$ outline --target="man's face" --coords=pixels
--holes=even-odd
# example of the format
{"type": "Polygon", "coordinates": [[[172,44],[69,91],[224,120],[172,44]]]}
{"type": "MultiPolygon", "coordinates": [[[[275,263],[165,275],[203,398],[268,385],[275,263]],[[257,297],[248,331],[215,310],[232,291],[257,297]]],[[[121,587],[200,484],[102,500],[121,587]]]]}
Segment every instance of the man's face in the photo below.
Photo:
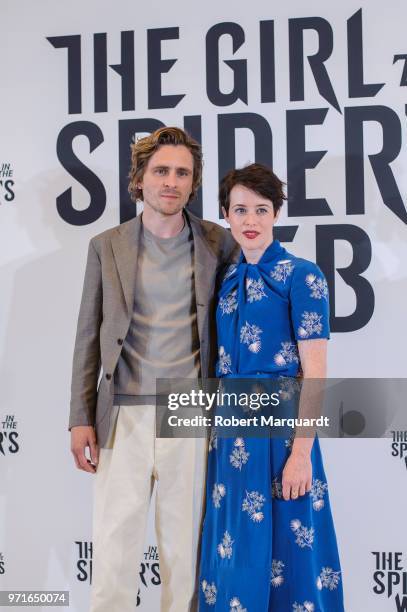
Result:
{"type": "Polygon", "coordinates": [[[149,160],[142,179],[137,185],[143,190],[144,205],[164,216],[171,216],[180,212],[187,203],[192,190],[193,174],[193,156],[187,147],[183,145],[161,145],[149,160]]]}

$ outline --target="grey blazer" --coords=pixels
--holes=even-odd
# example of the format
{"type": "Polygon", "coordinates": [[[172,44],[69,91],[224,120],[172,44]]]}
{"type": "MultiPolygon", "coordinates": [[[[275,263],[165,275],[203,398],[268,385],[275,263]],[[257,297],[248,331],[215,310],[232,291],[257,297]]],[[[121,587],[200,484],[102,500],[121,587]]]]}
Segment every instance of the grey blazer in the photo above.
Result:
{"type": "MultiPolygon", "coordinates": [[[[114,374],[125,337],[128,331],[133,310],[136,266],[141,225],[141,218],[138,216],[93,238],[90,242],[74,350],[69,428],[80,425],[90,425],[95,426],[99,446],[103,446],[107,439],[114,393],[114,374]]],[[[190,213],[185,213],[192,230],[194,244],[195,286],[198,331],[200,343],[201,370],[203,378],[213,375],[216,356],[215,317],[215,296],[218,273],[224,265],[236,258],[237,246],[230,233],[215,223],[201,220],[190,213]]]]}

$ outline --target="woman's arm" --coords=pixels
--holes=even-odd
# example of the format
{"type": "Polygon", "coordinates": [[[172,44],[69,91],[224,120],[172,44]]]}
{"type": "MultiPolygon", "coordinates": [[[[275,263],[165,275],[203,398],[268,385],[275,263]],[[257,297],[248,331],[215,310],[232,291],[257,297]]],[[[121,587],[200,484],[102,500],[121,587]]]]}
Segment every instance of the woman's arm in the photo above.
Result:
{"type": "MultiPolygon", "coordinates": [[[[310,491],[312,483],[312,467],[310,455],[314,440],[314,436],[295,437],[293,442],[292,451],[285,465],[282,478],[283,496],[285,500],[294,499],[310,491]]],[[[327,339],[298,340],[298,347],[304,379],[322,379],[326,377],[327,339]]],[[[315,416],[315,400],[317,396],[315,386],[303,384],[301,392],[299,411],[299,417],[315,416]]]]}

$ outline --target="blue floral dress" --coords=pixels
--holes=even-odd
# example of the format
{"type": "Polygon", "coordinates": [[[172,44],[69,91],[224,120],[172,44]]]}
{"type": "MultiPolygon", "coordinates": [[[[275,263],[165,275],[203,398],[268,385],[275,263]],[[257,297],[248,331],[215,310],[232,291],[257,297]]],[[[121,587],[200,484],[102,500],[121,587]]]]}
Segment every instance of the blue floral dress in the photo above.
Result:
{"type": "MultiPolygon", "coordinates": [[[[203,533],[200,571],[199,612],[344,612],[340,563],[318,437],[314,441],[311,453],[313,475],[311,491],[295,500],[285,501],[282,497],[282,471],[291,450],[292,440],[280,438],[220,438],[214,431],[209,446],[206,510],[203,533]]],[[[329,311],[327,283],[320,269],[313,263],[290,254],[275,239],[256,265],[246,263],[244,256],[227,270],[219,295],[217,322],[219,355],[217,373],[219,377],[296,377],[300,368],[297,340],[329,338],[329,311]]]]}

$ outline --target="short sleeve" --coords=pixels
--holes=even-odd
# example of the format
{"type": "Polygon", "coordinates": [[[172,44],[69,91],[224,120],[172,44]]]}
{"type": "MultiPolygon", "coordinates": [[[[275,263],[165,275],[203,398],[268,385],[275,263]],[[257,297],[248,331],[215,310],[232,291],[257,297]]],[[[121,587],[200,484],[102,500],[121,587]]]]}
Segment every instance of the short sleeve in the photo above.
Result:
{"type": "Polygon", "coordinates": [[[295,264],[290,292],[291,315],[295,338],[298,340],[303,340],[324,338],[329,339],[330,334],[329,323],[329,299],[327,282],[320,268],[314,263],[304,260],[300,260],[295,264]]]}

